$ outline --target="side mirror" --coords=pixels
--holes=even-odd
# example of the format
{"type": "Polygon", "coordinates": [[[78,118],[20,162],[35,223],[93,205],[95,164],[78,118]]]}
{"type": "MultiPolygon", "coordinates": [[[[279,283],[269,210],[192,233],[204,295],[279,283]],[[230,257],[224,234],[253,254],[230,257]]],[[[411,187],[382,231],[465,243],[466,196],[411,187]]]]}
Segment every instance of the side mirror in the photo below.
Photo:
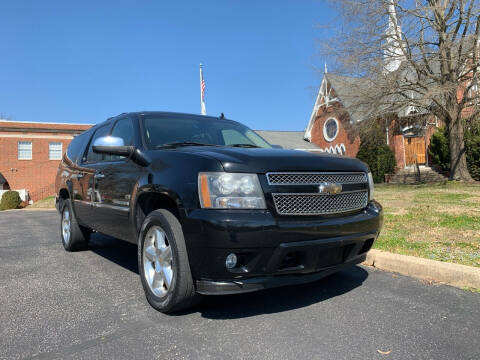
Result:
{"type": "Polygon", "coordinates": [[[93,152],[101,154],[107,154],[112,155],[123,156],[131,159],[137,163],[142,166],[148,166],[151,162],[149,158],[142,152],[134,146],[125,146],[122,138],[115,137],[109,136],[101,137],[95,140],[92,147],[93,152]]]}
{"type": "Polygon", "coordinates": [[[272,148],[277,149],[283,149],[283,146],[279,145],[276,145],[272,144],[272,146],[271,144],[272,148]]]}
{"type": "Polygon", "coordinates": [[[104,146],[124,146],[124,141],[122,138],[110,136],[104,136],[106,137],[101,137],[95,140],[93,147],[104,146]]]}

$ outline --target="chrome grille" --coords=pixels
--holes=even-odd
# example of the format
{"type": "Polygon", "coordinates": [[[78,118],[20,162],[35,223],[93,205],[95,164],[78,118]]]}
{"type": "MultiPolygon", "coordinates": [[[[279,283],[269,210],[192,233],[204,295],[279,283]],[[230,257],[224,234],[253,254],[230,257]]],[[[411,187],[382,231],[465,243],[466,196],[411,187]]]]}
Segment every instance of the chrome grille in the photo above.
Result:
{"type": "Polygon", "coordinates": [[[356,210],[366,207],[368,199],[368,190],[361,190],[363,191],[347,192],[334,195],[293,193],[289,194],[281,193],[272,193],[273,199],[277,212],[282,215],[312,215],[333,214],[356,210]]]}
{"type": "Polygon", "coordinates": [[[367,183],[367,177],[365,173],[267,173],[267,177],[269,185],[306,185],[319,184],[323,182],[329,182],[346,184],[347,183],[367,183]]]}

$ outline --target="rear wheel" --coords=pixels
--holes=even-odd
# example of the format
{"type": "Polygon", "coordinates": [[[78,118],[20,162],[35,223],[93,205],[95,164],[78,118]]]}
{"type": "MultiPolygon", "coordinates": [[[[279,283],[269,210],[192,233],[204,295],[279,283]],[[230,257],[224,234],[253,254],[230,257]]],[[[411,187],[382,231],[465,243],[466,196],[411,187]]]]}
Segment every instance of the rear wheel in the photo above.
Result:
{"type": "Polygon", "coordinates": [[[62,241],[64,248],[68,251],[75,251],[82,250],[87,248],[90,235],[90,231],[86,228],[79,225],[72,210],[71,202],[70,198],[63,201],[61,209],[61,222],[60,226],[62,241]]]}
{"type": "Polygon", "coordinates": [[[181,226],[177,218],[167,210],[161,209],[149,214],[144,221],[139,237],[138,254],[139,272],[146,297],[151,306],[164,313],[169,313],[185,309],[193,306],[199,301],[199,296],[195,291],[194,282],[191,274],[185,242],[181,226]]]}

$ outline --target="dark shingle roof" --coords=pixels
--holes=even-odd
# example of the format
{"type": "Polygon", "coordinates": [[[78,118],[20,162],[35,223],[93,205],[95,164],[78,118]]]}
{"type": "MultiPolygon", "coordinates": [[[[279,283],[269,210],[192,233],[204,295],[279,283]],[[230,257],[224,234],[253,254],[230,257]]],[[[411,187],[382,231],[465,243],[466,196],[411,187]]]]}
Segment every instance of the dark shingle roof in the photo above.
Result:
{"type": "Polygon", "coordinates": [[[335,74],[327,73],[325,75],[328,81],[331,85],[340,101],[348,112],[352,121],[355,122],[361,121],[370,116],[373,112],[370,106],[362,104],[364,95],[370,91],[372,91],[372,85],[365,78],[359,78],[343,76],[335,74]]]}
{"type": "Polygon", "coordinates": [[[259,130],[255,130],[258,134],[270,143],[270,144],[279,145],[286,149],[298,149],[315,150],[319,150],[320,148],[314,144],[304,140],[304,131],[275,131],[259,130]]]}

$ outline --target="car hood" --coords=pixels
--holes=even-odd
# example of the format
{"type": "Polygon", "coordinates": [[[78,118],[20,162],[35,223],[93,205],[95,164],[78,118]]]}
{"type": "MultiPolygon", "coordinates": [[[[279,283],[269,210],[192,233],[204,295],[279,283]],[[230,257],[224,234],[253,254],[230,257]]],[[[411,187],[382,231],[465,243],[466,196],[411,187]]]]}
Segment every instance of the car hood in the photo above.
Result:
{"type": "Polygon", "coordinates": [[[356,159],[344,156],[324,153],[315,153],[297,150],[250,148],[212,147],[186,147],[176,150],[210,157],[218,160],[226,171],[237,172],[265,173],[271,171],[361,171],[365,172],[369,169],[364,163],[356,159]]]}

